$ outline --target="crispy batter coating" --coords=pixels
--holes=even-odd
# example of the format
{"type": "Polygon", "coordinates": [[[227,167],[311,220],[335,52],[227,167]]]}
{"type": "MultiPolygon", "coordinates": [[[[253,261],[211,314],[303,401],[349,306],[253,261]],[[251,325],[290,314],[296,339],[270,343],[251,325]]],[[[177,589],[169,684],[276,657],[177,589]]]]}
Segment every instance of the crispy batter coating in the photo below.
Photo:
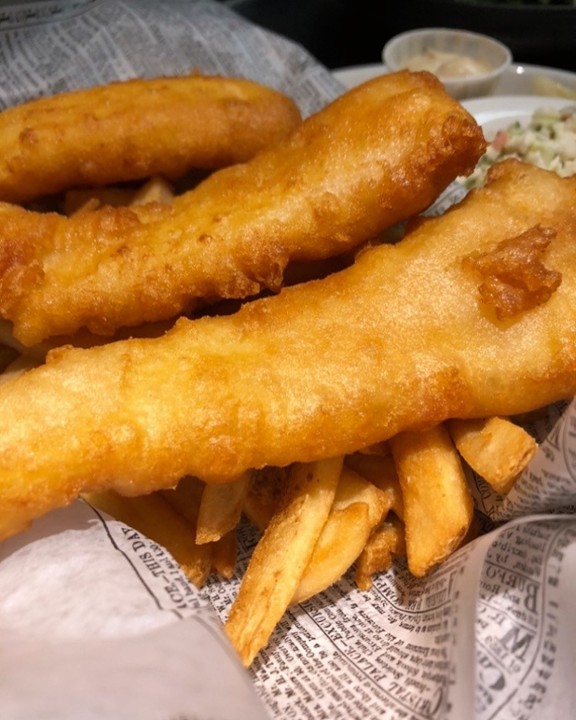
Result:
{"type": "Polygon", "coordinates": [[[235,315],[195,320],[182,319],[163,338],[126,340],[87,350],[64,348],[51,352],[47,364],[0,386],[0,538],[15,532],[36,517],[75,498],[79,492],[110,487],[129,495],[171,486],[187,473],[212,482],[231,480],[247,469],[330,457],[358,450],[403,431],[433,426],[446,419],[517,414],[576,394],[576,179],[560,179],[552,173],[511,161],[494,168],[487,188],[478,190],[442,217],[426,220],[395,246],[383,245],[364,251],[353,266],[324,279],[285,289],[278,295],[248,303],[235,315]],[[544,303],[501,321],[478,295],[479,276],[462,261],[474,251],[487,252],[509,237],[517,237],[537,224],[556,231],[541,259],[545,266],[561,274],[561,283],[544,303]]]}
{"type": "Polygon", "coordinates": [[[94,334],[111,335],[117,328],[170,318],[193,309],[197,299],[238,298],[256,295],[264,288],[279,290],[288,260],[322,259],[342,253],[378,235],[386,228],[425,209],[456,176],[470,171],[484,148],[483,133],[471,116],[445,92],[438,80],[428,73],[401,73],[380,77],[352,90],[307,120],[286,140],[246,163],[220,170],[170,205],[146,205],[139,209],[107,207],[68,218],[55,214],[32,213],[10,205],[0,204],[0,315],[14,323],[14,335],[27,346],[54,335],[70,334],[85,326],[94,334]]]}
{"type": "Polygon", "coordinates": [[[291,99],[276,90],[245,79],[214,76],[191,76],[128,80],[33,100],[0,113],[0,200],[12,202],[24,202],[73,187],[93,187],[157,175],[175,179],[196,168],[211,169],[245,161],[290,133],[301,121],[300,111],[291,99]]]}
{"type": "Polygon", "coordinates": [[[485,303],[492,306],[499,319],[512,317],[547,300],[561,282],[561,274],[545,267],[541,260],[542,255],[555,235],[555,231],[550,228],[543,228],[537,225],[516,237],[504,240],[496,248],[484,253],[474,253],[464,260],[483,277],[479,289],[479,294],[485,303]]]}

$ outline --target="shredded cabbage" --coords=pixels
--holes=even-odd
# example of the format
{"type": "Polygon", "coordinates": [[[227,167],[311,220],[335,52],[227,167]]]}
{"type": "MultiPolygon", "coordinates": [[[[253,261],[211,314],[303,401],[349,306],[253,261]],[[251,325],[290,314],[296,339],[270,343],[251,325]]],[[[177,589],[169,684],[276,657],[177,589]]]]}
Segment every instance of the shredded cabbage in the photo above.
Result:
{"type": "Polygon", "coordinates": [[[482,185],[487,171],[495,163],[506,158],[513,157],[545,169],[554,171],[564,178],[576,174],[576,106],[561,109],[541,108],[534,112],[528,125],[523,125],[519,122],[513,123],[496,134],[472,175],[462,180],[466,188],[482,185]]]}

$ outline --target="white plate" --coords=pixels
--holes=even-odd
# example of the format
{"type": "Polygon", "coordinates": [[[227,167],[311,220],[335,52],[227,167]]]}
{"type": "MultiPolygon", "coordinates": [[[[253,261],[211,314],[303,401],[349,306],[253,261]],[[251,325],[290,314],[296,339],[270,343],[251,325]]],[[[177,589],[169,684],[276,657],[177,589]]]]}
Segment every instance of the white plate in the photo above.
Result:
{"type": "MultiPolygon", "coordinates": [[[[538,77],[544,76],[571,89],[576,91],[576,73],[543,66],[524,64],[513,64],[500,80],[492,95],[520,95],[525,96],[535,94],[534,84],[538,77]]],[[[350,88],[373,77],[386,73],[387,69],[384,64],[378,63],[338,69],[332,72],[335,76],[346,88],[350,88]]]]}

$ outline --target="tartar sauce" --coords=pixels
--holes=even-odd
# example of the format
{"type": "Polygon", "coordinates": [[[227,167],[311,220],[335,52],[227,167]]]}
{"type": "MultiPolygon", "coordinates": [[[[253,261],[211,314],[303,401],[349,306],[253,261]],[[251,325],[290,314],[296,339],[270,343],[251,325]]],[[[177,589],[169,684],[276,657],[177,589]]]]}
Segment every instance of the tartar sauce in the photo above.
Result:
{"type": "Polygon", "coordinates": [[[406,69],[413,71],[427,70],[433,73],[440,78],[468,77],[472,77],[480,75],[490,71],[491,67],[486,63],[461,54],[432,50],[428,50],[420,54],[411,57],[406,64],[406,69]]]}

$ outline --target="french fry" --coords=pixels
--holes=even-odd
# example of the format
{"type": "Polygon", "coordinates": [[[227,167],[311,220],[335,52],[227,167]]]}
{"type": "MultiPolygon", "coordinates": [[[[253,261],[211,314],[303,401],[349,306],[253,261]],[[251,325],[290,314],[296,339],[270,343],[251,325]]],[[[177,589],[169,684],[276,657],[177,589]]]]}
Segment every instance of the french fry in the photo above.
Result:
{"type": "MultiPolygon", "coordinates": [[[[199,509],[205,483],[196,478],[190,477],[183,477],[175,488],[159,492],[175,511],[185,519],[195,539],[197,528],[199,509]]],[[[199,587],[206,581],[213,567],[216,544],[209,543],[201,545],[196,543],[197,560],[199,587]]]]}
{"type": "MultiPolygon", "coordinates": [[[[198,552],[203,559],[203,570],[207,578],[212,569],[226,579],[230,579],[235,572],[236,556],[236,530],[231,530],[215,541],[196,545],[198,552]]],[[[191,477],[184,477],[173,490],[160,491],[163,496],[187,521],[195,536],[197,535],[199,516],[201,503],[206,486],[202,481],[191,477]]]]}
{"type": "Polygon", "coordinates": [[[449,420],[448,427],[453,440],[459,452],[468,465],[490,485],[495,492],[505,494],[511,490],[518,477],[533,457],[537,450],[537,443],[528,432],[508,419],[500,416],[483,419],[461,420],[449,420]]]}
{"type": "Polygon", "coordinates": [[[244,500],[243,511],[247,518],[258,528],[263,532],[272,518],[279,509],[280,502],[282,501],[290,468],[266,467],[252,473],[244,500]]]}
{"type": "Polygon", "coordinates": [[[212,564],[206,561],[206,554],[201,546],[196,545],[193,530],[185,519],[166,501],[160,492],[136,497],[124,497],[112,490],[99,493],[90,493],[83,495],[87,502],[126,524],[166,548],[179,564],[187,578],[197,587],[201,587],[205,582],[212,564]]]}
{"type": "Polygon", "coordinates": [[[273,630],[292,600],[302,576],[309,562],[332,506],[343,463],[342,456],[314,463],[293,465],[287,481],[285,504],[270,522],[254,551],[244,576],[236,599],[232,606],[225,628],[243,663],[248,667],[256,655],[267,643],[273,630]]]}
{"type": "Polygon", "coordinates": [[[185,518],[195,534],[200,504],[205,483],[194,477],[186,476],[180,480],[175,488],[159,491],[166,501],[181,515],[185,518]]]}
{"type": "Polygon", "coordinates": [[[324,590],[340,579],[356,560],[364,547],[373,529],[381,520],[389,505],[387,494],[345,466],[342,471],[332,508],[311,557],[290,604],[297,604],[324,590]]]}
{"type": "Polygon", "coordinates": [[[421,432],[403,432],[391,438],[390,444],[403,495],[407,559],[409,569],[414,576],[421,577],[451,554],[460,544],[467,532],[473,518],[473,503],[459,455],[444,424],[421,432]]]}
{"type": "Polygon", "coordinates": [[[226,579],[231,579],[235,572],[237,549],[237,530],[235,528],[212,544],[213,548],[212,556],[213,568],[219,575],[226,579]]]}
{"type": "Polygon", "coordinates": [[[406,550],[404,530],[404,525],[394,514],[390,514],[387,519],[373,531],[358,559],[355,571],[355,581],[358,588],[365,591],[369,590],[373,583],[373,576],[378,573],[387,571],[391,566],[394,558],[405,554],[406,550]]]}
{"type": "Polygon", "coordinates": [[[196,543],[201,544],[218,541],[238,524],[241,515],[250,477],[250,473],[245,473],[233,482],[220,484],[206,484],[203,490],[198,515],[196,534],[196,543]]]}
{"type": "Polygon", "coordinates": [[[332,510],[317,542],[311,559],[291,600],[290,605],[298,604],[321,592],[340,579],[356,560],[362,551],[370,535],[371,527],[369,519],[369,509],[365,502],[357,502],[340,509],[332,510]]]}
{"type": "Polygon", "coordinates": [[[168,204],[174,199],[175,193],[171,185],[162,177],[157,176],[152,178],[134,192],[129,205],[140,205],[152,202],[168,204]]]}
{"type": "Polygon", "coordinates": [[[344,464],[335,496],[333,506],[334,510],[344,509],[352,504],[360,502],[367,504],[370,524],[374,527],[380,522],[385,514],[389,511],[391,499],[387,491],[380,488],[344,464]]]}
{"type": "Polygon", "coordinates": [[[345,457],[345,465],[353,470],[385,492],[389,499],[389,510],[393,510],[398,517],[403,518],[403,499],[397,472],[388,444],[379,444],[379,453],[369,454],[362,452],[352,454],[345,457]]]}

